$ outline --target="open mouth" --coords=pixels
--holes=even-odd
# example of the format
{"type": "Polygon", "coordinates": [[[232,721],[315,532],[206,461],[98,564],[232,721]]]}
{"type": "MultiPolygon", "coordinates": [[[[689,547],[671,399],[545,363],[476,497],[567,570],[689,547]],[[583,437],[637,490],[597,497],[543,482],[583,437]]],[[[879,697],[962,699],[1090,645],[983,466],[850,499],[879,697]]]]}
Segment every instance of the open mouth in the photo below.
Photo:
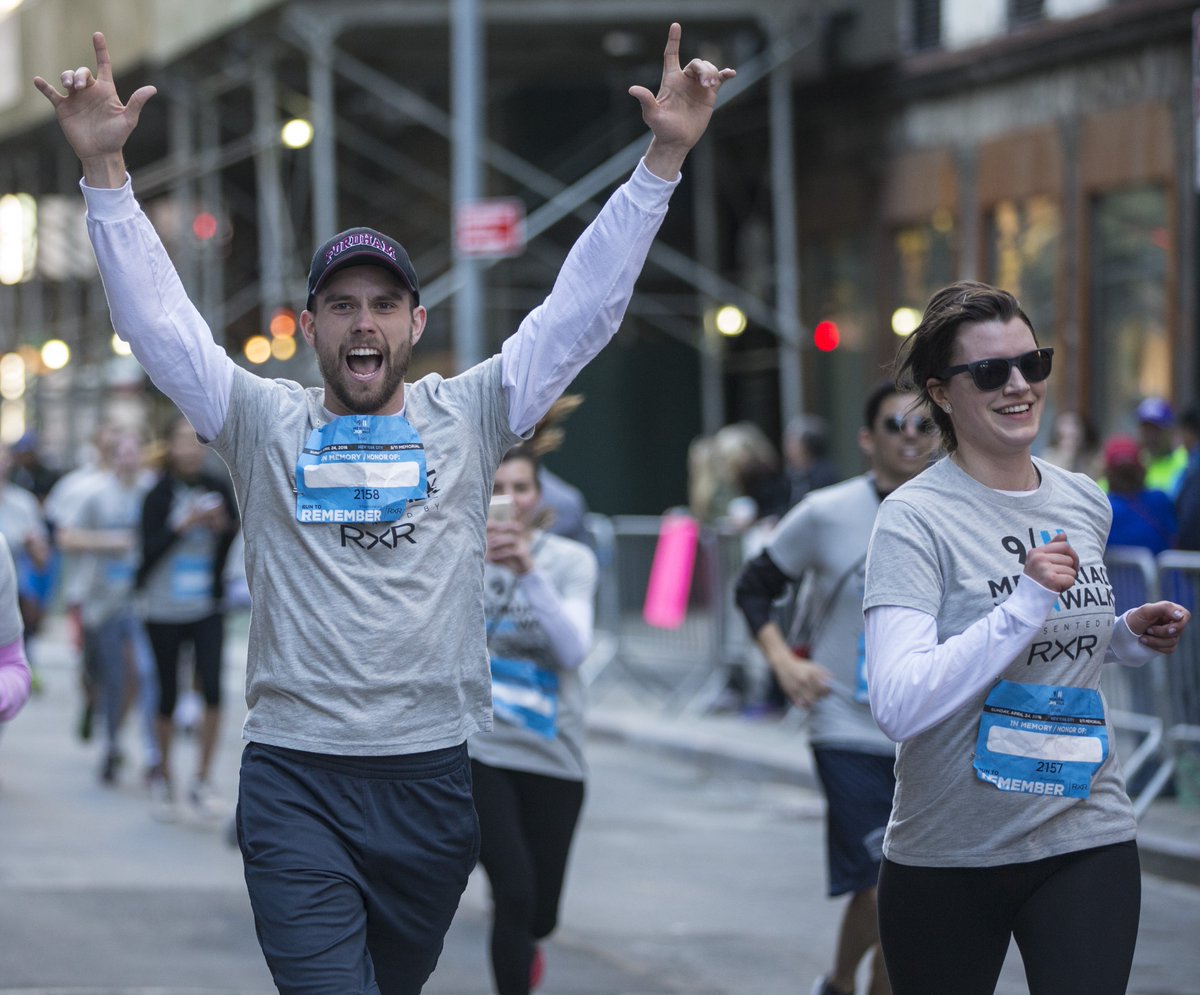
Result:
{"type": "Polygon", "coordinates": [[[1032,409],[1032,405],[1028,403],[1024,403],[1005,406],[997,411],[1002,415],[1019,415],[1027,413],[1032,409]]]}
{"type": "Polygon", "coordinates": [[[351,374],[356,378],[367,379],[373,376],[381,369],[383,362],[383,356],[381,350],[371,347],[356,347],[348,351],[346,358],[346,364],[351,374]]]}

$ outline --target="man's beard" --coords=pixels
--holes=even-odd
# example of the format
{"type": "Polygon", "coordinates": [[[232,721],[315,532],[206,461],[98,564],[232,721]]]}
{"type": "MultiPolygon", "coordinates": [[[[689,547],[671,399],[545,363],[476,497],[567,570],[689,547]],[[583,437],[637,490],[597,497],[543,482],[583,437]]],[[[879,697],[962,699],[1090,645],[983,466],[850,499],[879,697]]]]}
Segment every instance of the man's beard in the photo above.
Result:
{"type": "Polygon", "coordinates": [[[383,350],[382,367],[385,376],[364,393],[364,386],[352,379],[344,358],[339,351],[329,352],[320,348],[316,349],[318,368],[327,388],[348,411],[358,414],[373,414],[392,398],[406,376],[411,354],[411,338],[402,344],[394,356],[387,350],[383,350]],[[353,388],[358,388],[357,396],[353,388]]]}

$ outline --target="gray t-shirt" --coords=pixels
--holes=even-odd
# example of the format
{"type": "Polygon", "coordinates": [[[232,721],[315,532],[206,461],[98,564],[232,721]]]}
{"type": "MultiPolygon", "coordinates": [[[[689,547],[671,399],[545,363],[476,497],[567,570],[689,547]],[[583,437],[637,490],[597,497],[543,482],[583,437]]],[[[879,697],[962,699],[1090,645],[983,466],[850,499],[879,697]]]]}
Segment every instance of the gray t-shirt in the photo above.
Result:
{"type": "MultiPolygon", "coordinates": [[[[936,617],[939,643],[961,632],[1010,596],[1023,571],[1026,552],[1063,530],[1080,558],[1079,580],[1055,604],[1039,634],[1001,676],[1008,682],[1099,690],[1100,672],[1115,625],[1112,594],[1102,558],[1112,512],[1106,498],[1091,479],[1034,459],[1043,480],[1034,493],[1013,496],[983,486],[947,457],[891,494],[880,507],[868,554],[864,608],[888,605],[913,608],[936,617]]],[[[896,795],[884,845],[885,856],[898,863],[922,866],[988,866],[1027,861],[1135,838],[1137,828],[1116,755],[1113,728],[1108,720],[1109,756],[1095,773],[1087,799],[1004,791],[978,778],[972,765],[987,688],[954,715],[898,746],[896,795]]]]}
{"type": "MultiPolygon", "coordinates": [[[[493,564],[484,564],[484,602],[490,654],[507,662],[512,669],[530,663],[540,672],[541,684],[533,687],[520,670],[495,670],[492,675],[496,714],[493,730],[473,737],[468,744],[471,757],[487,765],[572,780],[583,780],[587,774],[584,753],[584,692],[578,669],[561,667],[522,587],[513,572],[493,564]]],[[[551,587],[564,599],[594,598],[597,580],[597,562],[591,550],[579,542],[544,532],[536,534],[533,554],[534,568],[548,579],[551,587]]]]}
{"type": "Polygon", "coordinates": [[[499,361],[494,357],[449,380],[433,374],[405,387],[405,416],[420,436],[427,464],[428,498],[409,504],[400,520],[386,523],[298,523],[296,516],[296,465],[312,430],[328,423],[323,390],[235,370],[226,422],[212,445],[229,466],[242,513],[247,577],[253,603],[247,667],[247,716],[243,734],[248,740],[311,752],[361,756],[407,754],[457,745],[490,724],[490,686],[481,593],[487,505],[501,455],[519,440],[509,427],[499,361]]]}
{"type": "Polygon", "coordinates": [[[97,485],[85,499],[74,518],[73,526],[82,530],[119,532],[129,537],[129,547],[123,552],[89,552],[80,556],[77,579],[83,623],[88,626],[99,626],[121,611],[130,609],[139,552],[136,538],[148,483],[141,477],[131,486],[125,486],[115,474],[108,474],[97,480],[97,485]]]}
{"type": "Polygon", "coordinates": [[[36,499],[32,493],[17,484],[0,482],[0,533],[5,539],[14,560],[24,550],[26,541],[32,537],[46,538],[47,530],[36,499]]]}
{"type": "Polygon", "coordinates": [[[895,746],[879,729],[872,716],[861,679],[860,666],[864,652],[862,597],[866,552],[879,502],[872,476],[864,475],[811,492],[780,521],[766,547],[771,560],[793,580],[809,572],[805,601],[811,622],[808,629],[812,659],[831,672],[831,693],[817,700],[810,710],[809,737],[812,744],[888,756],[895,752],[895,746]]]}

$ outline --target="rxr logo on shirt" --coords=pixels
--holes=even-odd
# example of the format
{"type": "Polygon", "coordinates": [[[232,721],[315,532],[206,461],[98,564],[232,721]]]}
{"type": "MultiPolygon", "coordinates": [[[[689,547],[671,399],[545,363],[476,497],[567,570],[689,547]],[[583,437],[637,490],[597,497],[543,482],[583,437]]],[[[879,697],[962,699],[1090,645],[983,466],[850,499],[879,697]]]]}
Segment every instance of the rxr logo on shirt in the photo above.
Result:
{"type": "Polygon", "coordinates": [[[427,472],[428,498],[409,502],[404,514],[404,521],[371,526],[345,523],[341,524],[340,543],[342,548],[352,546],[365,550],[380,548],[394,550],[401,547],[402,543],[416,545],[417,517],[439,508],[440,503],[432,499],[440,492],[436,485],[436,469],[428,468],[427,472]]]}
{"type": "Polygon", "coordinates": [[[1030,647],[1027,666],[1031,666],[1035,663],[1049,663],[1063,657],[1072,662],[1093,657],[1100,641],[1099,637],[1093,634],[1081,634],[1064,642],[1057,639],[1035,641],[1030,647]]]}
{"type": "Polygon", "coordinates": [[[395,549],[403,539],[414,546],[417,542],[412,536],[416,526],[412,523],[407,522],[400,524],[392,525],[379,532],[373,531],[365,526],[341,524],[341,544],[343,548],[350,545],[369,550],[381,545],[387,549],[395,549]]]}

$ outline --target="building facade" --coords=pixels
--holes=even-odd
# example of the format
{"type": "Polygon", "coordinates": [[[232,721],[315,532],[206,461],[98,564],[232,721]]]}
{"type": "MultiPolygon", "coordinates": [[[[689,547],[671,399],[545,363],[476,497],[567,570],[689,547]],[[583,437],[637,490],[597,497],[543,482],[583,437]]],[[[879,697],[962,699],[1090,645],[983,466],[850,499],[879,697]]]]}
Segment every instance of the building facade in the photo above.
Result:
{"type": "MultiPolygon", "coordinates": [[[[818,0],[781,13],[771,0],[692,0],[684,27],[684,49],[740,69],[704,143],[694,152],[619,338],[581,376],[574,389],[587,396],[551,465],[585,489],[598,511],[654,513],[686,499],[687,443],[729,421],[753,420],[777,441],[788,416],[807,410],[827,417],[842,472],[856,472],[859,407],[933,289],[957,278],[977,278],[1013,289],[1056,356],[1051,407],[1083,411],[1103,434],[1127,428],[1139,397],[1158,393],[1183,406],[1197,399],[1196,214],[1193,6],[1172,0],[818,0]],[[745,316],[746,330],[731,339],[716,333],[714,311],[731,303],[745,316]]],[[[222,0],[199,7],[174,0],[27,0],[0,20],[0,439],[35,425],[61,463],[102,417],[162,419],[166,409],[129,359],[116,356],[94,261],[82,246],[78,171],[30,78],[91,61],[90,31],[106,31],[123,94],[148,81],[159,87],[127,152],[137,193],[163,235],[193,297],[232,356],[268,375],[316,381],[309,351],[280,343],[300,306],[310,249],[338,228],[365,223],[399,236],[415,259],[432,319],[414,362],[450,374],[463,362],[461,314],[488,353],[544,295],[569,245],[646,143],[628,85],[657,82],[663,35],[678,6],[654,0],[479,0],[482,74],[471,85],[452,73],[459,0],[364,0],[342,3],[222,0]],[[522,203],[528,240],[519,254],[467,261],[454,250],[458,89],[479,86],[481,194],[522,203]],[[280,126],[294,117],[314,124],[312,143],[294,149],[280,142],[280,126]],[[38,352],[47,339],[62,340],[72,359],[51,371],[38,352]],[[482,282],[482,308],[468,313],[461,288],[470,271],[482,282]]]]}

